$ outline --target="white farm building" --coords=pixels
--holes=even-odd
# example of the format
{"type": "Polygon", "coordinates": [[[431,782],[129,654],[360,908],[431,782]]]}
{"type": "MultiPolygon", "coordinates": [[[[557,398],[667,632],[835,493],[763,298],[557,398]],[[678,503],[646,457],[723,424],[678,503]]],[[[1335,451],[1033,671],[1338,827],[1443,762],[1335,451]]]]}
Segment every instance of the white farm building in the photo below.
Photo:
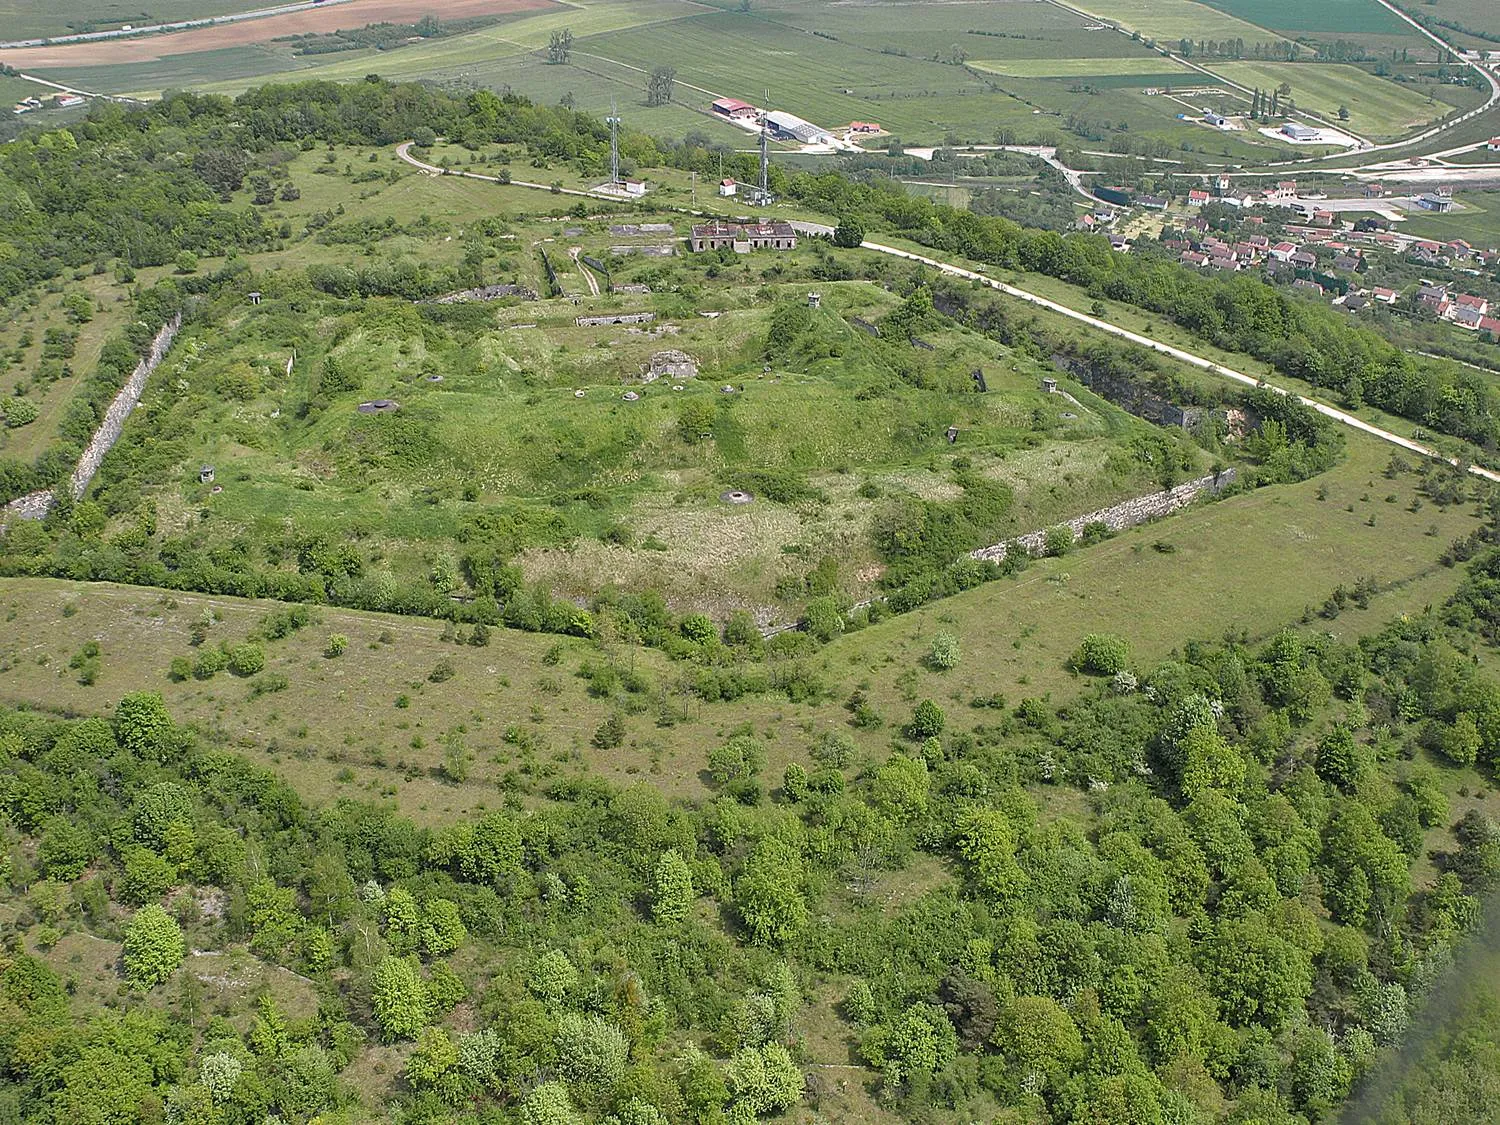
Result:
{"type": "Polygon", "coordinates": [[[795,115],[780,111],[769,111],[763,119],[776,136],[809,144],[827,144],[833,139],[827,131],[795,115]]]}

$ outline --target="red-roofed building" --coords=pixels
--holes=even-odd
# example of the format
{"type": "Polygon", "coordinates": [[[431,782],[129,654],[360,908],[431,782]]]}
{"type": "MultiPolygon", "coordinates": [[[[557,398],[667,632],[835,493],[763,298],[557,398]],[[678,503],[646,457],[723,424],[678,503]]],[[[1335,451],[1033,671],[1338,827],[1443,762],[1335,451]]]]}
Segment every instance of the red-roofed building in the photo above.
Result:
{"type": "Polygon", "coordinates": [[[1500,320],[1493,317],[1486,316],[1481,319],[1478,326],[1478,330],[1482,332],[1487,332],[1500,339],[1500,320]]]}
{"type": "Polygon", "coordinates": [[[1194,189],[1189,192],[1188,201],[1191,206],[1202,206],[1207,204],[1212,198],[1208,192],[1203,190],[1194,189]]]}
{"type": "Polygon", "coordinates": [[[1487,144],[1487,150],[1491,152],[1500,152],[1500,137],[1490,138],[1487,144]]]}
{"type": "Polygon", "coordinates": [[[759,110],[751,104],[732,98],[720,98],[711,103],[712,111],[722,116],[732,119],[753,119],[759,116],[759,110]]]}
{"type": "Polygon", "coordinates": [[[882,130],[878,123],[856,121],[851,123],[849,131],[855,133],[878,133],[882,130]]]}

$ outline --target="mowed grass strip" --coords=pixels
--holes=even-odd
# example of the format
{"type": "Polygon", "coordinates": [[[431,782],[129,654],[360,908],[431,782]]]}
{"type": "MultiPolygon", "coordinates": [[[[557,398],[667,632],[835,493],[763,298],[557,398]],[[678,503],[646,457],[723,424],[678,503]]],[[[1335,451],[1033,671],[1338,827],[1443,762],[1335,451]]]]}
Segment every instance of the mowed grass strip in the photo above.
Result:
{"type": "Polygon", "coordinates": [[[1083,0],[1077,7],[1099,18],[1113,22],[1124,28],[1172,45],[1182,38],[1223,40],[1242,38],[1248,43],[1280,39],[1274,32],[1189,0],[1083,0]]]}
{"type": "Polygon", "coordinates": [[[1193,73],[1190,69],[1161,56],[1153,55],[1146,57],[1085,58],[1043,58],[987,60],[971,61],[968,65],[985,72],[1014,77],[1029,78],[1070,77],[1101,77],[1119,75],[1154,75],[1174,72],[1193,73]]]}
{"type": "Polygon", "coordinates": [[[1340,106],[1347,106],[1351,115],[1347,126],[1360,134],[1378,138],[1396,137],[1444,116],[1452,107],[1415,88],[1384,80],[1349,64],[1312,64],[1240,61],[1212,65],[1212,70],[1245,87],[1275,89],[1283,83],[1289,83],[1296,106],[1337,121],[1340,106]]]}

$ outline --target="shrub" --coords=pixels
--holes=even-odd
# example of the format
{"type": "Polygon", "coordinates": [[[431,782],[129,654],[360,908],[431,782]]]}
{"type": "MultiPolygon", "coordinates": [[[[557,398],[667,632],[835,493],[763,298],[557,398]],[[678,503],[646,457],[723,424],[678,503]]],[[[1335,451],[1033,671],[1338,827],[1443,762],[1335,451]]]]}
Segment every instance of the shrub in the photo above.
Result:
{"type": "Polygon", "coordinates": [[[844,631],[845,623],[838,601],[832,596],[822,596],[808,601],[800,624],[807,633],[819,641],[829,642],[844,631]]]}
{"type": "Polygon", "coordinates": [[[228,665],[230,656],[220,649],[203,649],[198,655],[193,664],[192,675],[199,680],[209,680],[228,665]]]}
{"type": "Polygon", "coordinates": [[[35,421],[39,413],[37,406],[29,400],[22,398],[12,398],[5,402],[3,410],[5,423],[8,428],[18,428],[35,421]]]}
{"type": "Polygon", "coordinates": [[[348,645],[348,637],[342,634],[334,634],[329,637],[324,650],[324,657],[331,659],[339,657],[346,652],[348,645]]]}
{"type": "Polygon", "coordinates": [[[168,676],[174,682],[181,682],[193,677],[193,664],[187,657],[177,657],[172,659],[169,667],[168,676]]]}
{"type": "Polygon", "coordinates": [[[1043,553],[1049,557],[1061,557],[1071,552],[1074,546],[1074,536],[1071,528],[1064,526],[1056,526],[1047,530],[1044,536],[1043,553]]]}
{"type": "Polygon", "coordinates": [[[151,904],[138,911],[127,926],[123,946],[123,960],[126,976],[133,988],[148,989],[168,979],[180,965],[186,949],[182,933],[177,923],[160,905],[151,904]]]}
{"type": "Polygon", "coordinates": [[[921,741],[940,735],[945,725],[945,714],[933,700],[927,699],[920,702],[915,708],[911,719],[906,728],[906,735],[915,741],[921,741]]]}
{"type": "Polygon", "coordinates": [[[258,645],[247,643],[233,647],[229,655],[228,662],[230,671],[238,676],[244,677],[253,676],[264,670],[266,661],[263,649],[258,645]]]}
{"type": "Polygon", "coordinates": [[[956,667],[961,659],[958,639],[951,632],[943,631],[935,636],[927,658],[928,666],[935,670],[947,671],[956,667]]]}
{"type": "Polygon", "coordinates": [[[1125,639],[1114,634],[1088,634],[1069,660],[1070,666],[1077,670],[1099,675],[1112,676],[1126,670],[1129,660],[1129,645],[1125,639]]]}
{"type": "Polygon", "coordinates": [[[429,674],[428,679],[434,683],[440,683],[452,678],[456,673],[456,667],[450,659],[442,658],[429,674]]]}
{"type": "Polygon", "coordinates": [[[626,733],[625,723],[622,715],[618,712],[612,712],[597,728],[591,740],[595,747],[601,749],[611,749],[616,748],[623,744],[626,733]]]}

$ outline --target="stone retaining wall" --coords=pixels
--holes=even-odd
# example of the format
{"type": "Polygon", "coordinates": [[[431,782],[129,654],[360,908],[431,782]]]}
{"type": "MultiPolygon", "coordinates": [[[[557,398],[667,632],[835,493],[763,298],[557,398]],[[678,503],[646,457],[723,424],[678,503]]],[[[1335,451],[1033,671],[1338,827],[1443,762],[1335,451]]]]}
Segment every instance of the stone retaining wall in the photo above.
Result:
{"type": "MultiPolygon", "coordinates": [[[[82,455],[70,479],[69,486],[72,497],[76,500],[81,498],[107,454],[119,438],[125,423],[139,401],[149,377],[165,356],[181,326],[180,312],[158,332],[151,345],[108,408],[105,416],[82,455]]],[[[25,519],[43,519],[55,503],[54,490],[43,490],[18,498],[5,506],[5,515],[25,519]]]]}
{"type": "MultiPolygon", "coordinates": [[[[1204,493],[1216,494],[1233,482],[1236,474],[1234,468],[1227,468],[1218,474],[1197,479],[1166,490],[1131,499],[1120,504],[1075,518],[1062,525],[1071,531],[1075,541],[1081,538],[1086,527],[1093,523],[1102,523],[1112,531],[1125,530],[1172,514],[1193,502],[1204,493]]],[[[1000,543],[971,552],[971,557],[984,561],[999,562],[1006,557],[1011,542],[1017,544],[1032,555],[1042,555],[1048,529],[1043,529],[1000,543]]]]}
{"type": "MultiPolygon", "coordinates": [[[[1112,531],[1121,531],[1170,515],[1189,505],[1205,493],[1216,494],[1235,481],[1236,471],[1232,466],[1215,475],[1203,477],[1166,490],[1134,498],[1116,505],[1078,517],[1061,525],[1070,529],[1075,542],[1081,538],[1085,527],[1092,523],[1102,523],[1112,531]]],[[[1020,545],[1029,555],[1038,556],[1044,552],[1047,528],[971,552],[969,556],[984,561],[999,562],[1005,558],[1012,543],[1020,545]]],[[[762,629],[762,637],[769,638],[801,627],[799,623],[787,623],[762,629]]],[[[851,610],[867,608],[873,600],[855,602],[851,610]]]]}

